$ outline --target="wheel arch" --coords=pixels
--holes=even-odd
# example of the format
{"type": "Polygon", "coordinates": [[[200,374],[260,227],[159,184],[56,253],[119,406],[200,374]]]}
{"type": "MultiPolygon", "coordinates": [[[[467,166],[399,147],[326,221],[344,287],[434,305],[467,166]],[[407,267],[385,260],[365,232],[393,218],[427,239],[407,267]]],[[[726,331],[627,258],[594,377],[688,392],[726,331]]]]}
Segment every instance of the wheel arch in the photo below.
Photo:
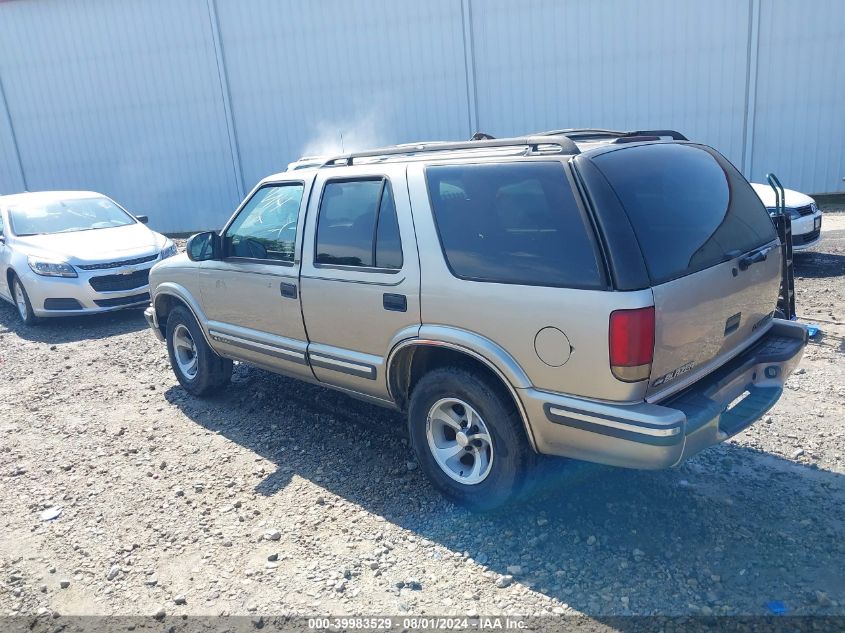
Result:
{"type": "MultiPolygon", "coordinates": [[[[507,399],[512,401],[520,417],[525,434],[532,449],[536,452],[537,448],[525,409],[511,380],[493,361],[481,353],[455,342],[431,339],[418,339],[405,340],[395,347],[388,358],[386,371],[389,395],[400,410],[407,411],[412,391],[415,385],[424,374],[439,367],[456,366],[465,368],[486,375],[507,399]]],[[[518,378],[528,379],[523,374],[518,378]]]]}
{"type": "Polygon", "coordinates": [[[160,330],[166,335],[167,316],[176,306],[184,306],[189,310],[199,326],[206,343],[213,349],[206,330],[204,316],[198,305],[182,287],[175,284],[166,283],[158,286],[152,301],[152,305],[155,311],[160,330]]]}

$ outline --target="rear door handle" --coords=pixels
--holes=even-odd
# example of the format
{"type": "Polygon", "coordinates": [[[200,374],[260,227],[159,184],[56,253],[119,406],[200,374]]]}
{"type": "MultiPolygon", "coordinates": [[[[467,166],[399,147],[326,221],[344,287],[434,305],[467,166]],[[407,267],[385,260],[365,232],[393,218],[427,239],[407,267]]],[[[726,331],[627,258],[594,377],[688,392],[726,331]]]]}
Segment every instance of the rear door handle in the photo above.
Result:
{"type": "Polygon", "coordinates": [[[384,309],[389,311],[406,312],[407,310],[407,300],[406,295],[386,293],[383,296],[383,305],[384,309]]]}
{"type": "Polygon", "coordinates": [[[739,269],[744,271],[752,265],[766,260],[769,252],[772,248],[765,248],[744,256],[740,258],[738,263],[739,269]]]}
{"type": "Polygon", "coordinates": [[[280,282],[280,287],[281,297],[295,299],[298,297],[297,286],[294,284],[284,282],[280,282]]]}

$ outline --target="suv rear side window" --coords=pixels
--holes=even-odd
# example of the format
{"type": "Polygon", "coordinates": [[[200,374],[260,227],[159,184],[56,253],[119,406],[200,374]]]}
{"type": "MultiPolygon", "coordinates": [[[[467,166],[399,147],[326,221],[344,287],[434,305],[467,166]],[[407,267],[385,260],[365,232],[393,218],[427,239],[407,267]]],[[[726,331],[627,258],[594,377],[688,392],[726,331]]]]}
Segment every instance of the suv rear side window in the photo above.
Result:
{"type": "Polygon", "coordinates": [[[403,262],[397,214],[390,184],[385,178],[363,180],[331,181],[326,183],[320,205],[317,227],[315,264],[400,270],[403,262]]]}
{"type": "Polygon", "coordinates": [[[447,262],[454,275],[464,279],[482,281],[581,288],[601,288],[603,284],[595,249],[563,168],[559,162],[518,163],[431,166],[426,169],[427,183],[436,223],[447,262]]]}
{"type": "Polygon", "coordinates": [[[643,254],[652,283],[659,284],[719,264],[767,243],[776,238],[772,223],[763,205],[751,187],[730,163],[718,154],[701,146],[674,144],[653,144],[627,148],[598,155],[591,160],[603,174],[625,209],[643,254]]]}

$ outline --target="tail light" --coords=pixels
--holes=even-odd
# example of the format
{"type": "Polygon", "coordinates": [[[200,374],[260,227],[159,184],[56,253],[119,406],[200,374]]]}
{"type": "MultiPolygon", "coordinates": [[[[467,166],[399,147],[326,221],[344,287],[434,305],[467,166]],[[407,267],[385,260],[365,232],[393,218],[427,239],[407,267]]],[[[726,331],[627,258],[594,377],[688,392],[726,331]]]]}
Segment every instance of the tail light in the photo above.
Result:
{"type": "Polygon", "coordinates": [[[647,379],[651,372],[654,350],[655,326],[655,311],[653,307],[628,310],[618,310],[611,313],[609,323],[609,346],[611,371],[616,378],[625,382],[635,382],[647,379]]]}

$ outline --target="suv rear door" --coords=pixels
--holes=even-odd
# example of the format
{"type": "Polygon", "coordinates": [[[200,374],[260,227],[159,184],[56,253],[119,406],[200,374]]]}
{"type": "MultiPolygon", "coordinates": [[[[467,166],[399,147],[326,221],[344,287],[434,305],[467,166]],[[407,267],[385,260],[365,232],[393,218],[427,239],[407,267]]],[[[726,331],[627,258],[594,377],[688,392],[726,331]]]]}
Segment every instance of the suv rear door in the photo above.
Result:
{"type": "MultiPolygon", "coordinates": [[[[589,173],[588,160],[602,176],[588,178],[591,187],[609,187],[625,212],[613,221],[628,221],[638,243],[653,293],[656,313],[654,358],[647,399],[655,401],[677,390],[726,361],[762,335],[776,306],[780,280],[780,253],[776,234],[767,212],[749,184],[726,159],[708,147],[693,144],[651,143],[601,151],[578,157],[575,164],[589,173]]],[[[610,209],[597,207],[598,217],[607,225],[610,209]]]]}

